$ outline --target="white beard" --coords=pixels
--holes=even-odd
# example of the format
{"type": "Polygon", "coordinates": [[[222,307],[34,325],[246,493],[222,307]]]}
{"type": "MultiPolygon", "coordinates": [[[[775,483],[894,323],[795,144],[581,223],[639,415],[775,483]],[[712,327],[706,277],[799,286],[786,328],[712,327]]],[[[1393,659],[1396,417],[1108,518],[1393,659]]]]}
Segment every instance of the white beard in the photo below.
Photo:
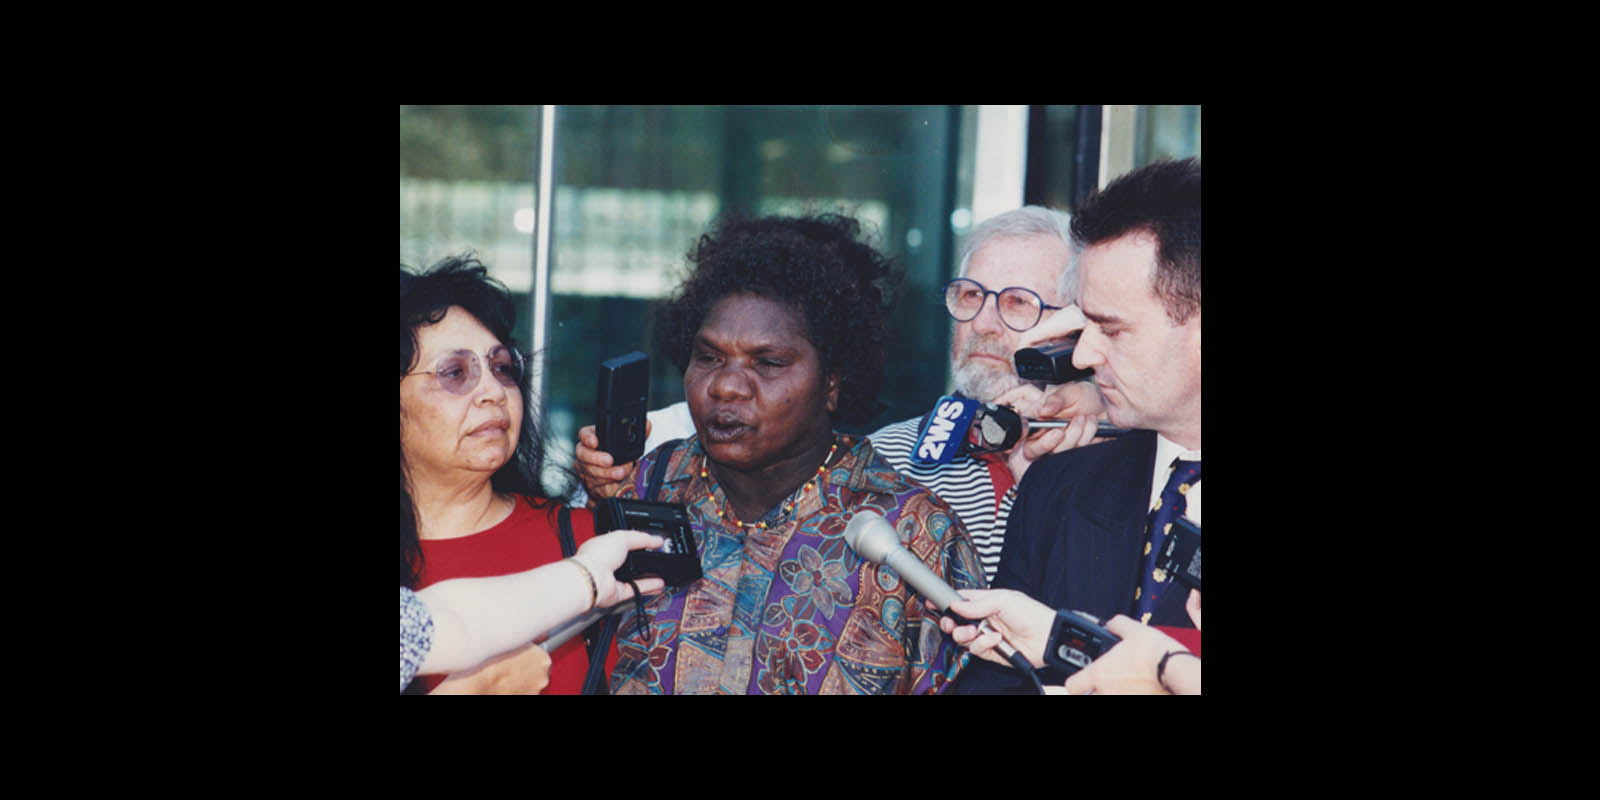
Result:
{"type": "Polygon", "coordinates": [[[955,391],[967,397],[983,402],[991,402],[1000,395],[1024,383],[1016,374],[1009,360],[1013,356],[996,343],[981,336],[973,336],[968,338],[962,350],[954,354],[952,360],[952,380],[955,391]],[[987,361],[978,361],[971,356],[975,353],[983,353],[997,356],[1008,360],[1005,366],[987,361]]]}

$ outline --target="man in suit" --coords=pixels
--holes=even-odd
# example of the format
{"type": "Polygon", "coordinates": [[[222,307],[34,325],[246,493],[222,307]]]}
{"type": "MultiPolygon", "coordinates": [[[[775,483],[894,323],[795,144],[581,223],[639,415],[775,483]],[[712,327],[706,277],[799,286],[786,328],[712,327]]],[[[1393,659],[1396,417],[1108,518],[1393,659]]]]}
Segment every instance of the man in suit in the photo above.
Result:
{"type": "MultiPolygon", "coordinates": [[[[1200,521],[1201,377],[1201,168],[1197,159],[1153,163],[1122,176],[1088,199],[1072,222],[1073,239],[1082,249],[1078,264],[1078,301],[1085,323],[1072,360],[1078,368],[1091,368],[1112,425],[1139,430],[1111,441],[1047,456],[1027,470],[1009,519],[994,588],[1017,591],[1051,608],[1086,612],[1104,621],[1120,613],[1145,626],[1195,628],[1186,607],[1190,591],[1154,565],[1174,513],[1200,521]]],[[[976,659],[957,681],[954,691],[976,693],[1033,691],[1029,679],[1008,667],[976,659]]],[[[1004,634],[1010,622],[1018,640],[1037,633],[1038,622],[1028,626],[1001,613],[990,620],[1004,634]]],[[[1045,685],[1061,685],[1067,673],[1048,667],[1038,676],[1045,685]]],[[[964,625],[956,641],[971,643],[976,629],[964,625]]],[[[951,607],[958,613],[974,612],[977,607],[958,602],[951,607]]]]}

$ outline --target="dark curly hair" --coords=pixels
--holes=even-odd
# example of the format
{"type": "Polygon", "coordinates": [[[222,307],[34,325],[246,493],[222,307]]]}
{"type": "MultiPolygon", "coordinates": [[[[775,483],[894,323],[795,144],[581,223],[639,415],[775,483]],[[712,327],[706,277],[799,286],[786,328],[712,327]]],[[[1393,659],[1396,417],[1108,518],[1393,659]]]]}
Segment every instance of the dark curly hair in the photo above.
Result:
{"type": "Polygon", "coordinates": [[[1073,219],[1071,227],[1073,237],[1082,249],[1113,240],[1134,232],[1145,232],[1155,236],[1157,267],[1152,284],[1155,294],[1162,299],[1170,321],[1180,326],[1201,307],[1201,161],[1191,157],[1179,161],[1159,160],[1125,174],[1089,196],[1073,219]]]}
{"type": "Polygon", "coordinates": [[[886,408],[876,399],[882,380],[887,343],[889,302],[905,274],[893,260],[861,241],[861,223],[845,215],[826,213],[799,217],[727,218],[701,236],[686,255],[692,267],[675,294],[657,307],[654,336],[656,349],[668,356],[681,372],[687,368],[695,337],[713,305],[728,295],[747,292],[796,309],[805,323],[804,336],[818,352],[822,375],[839,374],[839,392],[833,419],[848,424],[863,424],[886,408]]]}
{"type": "MultiPolygon", "coordinates": [[[[443,259],[421,274],[414,274],[402,263],[400,273],[399,375],[415,370],[418,346],[417,331],[421,326],[439,322],[453,305],[467,310],[505,346],[516,348],[512,335],[516,318],[515,305],[505,285],[488,275],[487,268],[469,253],[443,259]]],[[[525,372],[519,386],[524,402],[520,431],[512,458],[491,476],[491,485],[496,493],[522,495],[536,500],[548,498],[541,483],[544,455],[533,408],[530,371],[525,372]]],[[[404,451],[400,459],[400,581],[403,586],[414,587],[422,569],[422,555],[418,539],[414,504],[408,487],[404,451]]]]}

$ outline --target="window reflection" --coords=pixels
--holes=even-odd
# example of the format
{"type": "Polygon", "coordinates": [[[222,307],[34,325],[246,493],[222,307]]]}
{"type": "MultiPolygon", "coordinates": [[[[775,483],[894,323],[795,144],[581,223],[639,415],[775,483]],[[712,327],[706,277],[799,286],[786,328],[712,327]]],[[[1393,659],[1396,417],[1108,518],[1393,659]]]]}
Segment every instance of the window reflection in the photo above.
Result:
{"type": "Polygon", "coordinates": [[[1201,155],[1201,105],[1175,105],[1122,106],[1114,108],[1133,111],[1132,141],[1116,140],[1127,146],[1116,151],[1124,156],[1101,168],[1102,136],[1118,137],[1118,131],[1104,131],[1106,105],[1041,105],[1029,107],[1029,128],[1025,194],[1027,203],[1073,212],[1092,189],[1102,184],[1101,173],[1107,171],[1106,180],[1161,158],[1182,158],[1201,155]]]}
{"type": "Polygon", "coordinates": [[[1096,187],[1099,168],[1099,143],[1102,107],[1097,105],[1042,105],[1030,107],[1025,196],[1027,203],[1072,213],[1080,202],[1096,187]]]}
{"type": "Polygon", "coordinates": [[[1151,105],[1137,107],[1134,158],[1135,168],[1163,158],[1178,159],[1201,155],[1201,105],[1151,105]]]}
{"type": "Polygon", "coordinates": [[[548,428],[557,441],[573,441],[580,426],[594,423],[595,372],[600,361],[635,349],[651,354],[651,408],[682,400],[681,374],[651,347],[651,302],[671,291],[682,277],[690,244],[721,214],[837,212],[856,216],[882,249],[900,259],[908,274],[891,321],[904,334],[891,352],[881,400],[891,408],[857,432],[869,432],[883,423],[921,414],[944,389],[949,330],[937,295],[950,269],[955,160],[961,114],[948,106],[843,107],[811,106],[563,107],[556,116],[550,323],[546,352],[548,428]]]}
{"type": "Polygon", "coordinates": [[[534,106],[400,106],[400,261],[421,270],[446,256],[471,250],[513,293],[519,307],[517,336],[525,348],[532,344],[529,296],[533,281],[534,213],[536,200],[535,171],[540,110],[534,106]]]}
{"type": "MultiPolygon", "coordinates": [[[[683,254],[720,214],[839,212],[858,217],[876,246],[897,258],[908,273],[889,321],[900,334],[891,347],[881,399],[889,408],[854,433],[923,413],[946,388],[950,326],[939,291],[954,273],[954,249],[970,226],[975,113],[970,106],[561,106],[554,112],[547,321],[540,384],[552,465],[567,464],[578,427],[593,423],[598,362],[635,349],[652,355],[651,407],[682,400],[681,374],[651,347],[651,304],[675,288],[687,265],[683,254]]],[[[402,261],[420,269],[447,255],[471,249],[512,290],[519,305],[519,340],[532,345],[541,106],[401,106],[400,111],[400,248],[402,261]]]]}

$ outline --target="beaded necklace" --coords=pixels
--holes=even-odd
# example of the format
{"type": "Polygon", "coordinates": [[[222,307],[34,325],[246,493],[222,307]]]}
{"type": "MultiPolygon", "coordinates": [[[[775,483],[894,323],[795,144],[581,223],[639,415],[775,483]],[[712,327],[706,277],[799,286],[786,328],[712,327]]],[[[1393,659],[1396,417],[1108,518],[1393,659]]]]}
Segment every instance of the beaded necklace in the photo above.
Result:
{"type": "MultiPolygon", "coordinates": [[[[784,503],[783,514],[791,513],[799,501],[810,487],[817,483],[826,470],[828,464],[837,448],[837,442],[835,442],[814,476],[784,503]]],[[[763,530],[768,529],[767,523],[763,520],[756,523],[745,523],[740,521],[716,502],[714,488],[708,488],[708,497],[711,501],[715,514],[719,521],[725,516],[729,517],[740,527],[758,528],[763,530]]],[[[703,461],[699,476],[709,484],[710,480],[705,462],[703,461]]]]}

